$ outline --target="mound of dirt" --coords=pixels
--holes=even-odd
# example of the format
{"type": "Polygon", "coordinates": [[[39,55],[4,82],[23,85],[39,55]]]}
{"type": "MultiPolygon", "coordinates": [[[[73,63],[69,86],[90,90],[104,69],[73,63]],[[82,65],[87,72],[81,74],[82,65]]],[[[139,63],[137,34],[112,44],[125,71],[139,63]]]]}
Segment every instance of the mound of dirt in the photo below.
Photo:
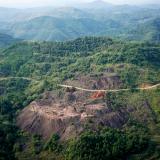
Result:
{"type": "Polygon", "coordinates": [[[94,93],[91,97],[92,99],[101,98],[99,97],[104,97],[105,93],[103,92],[96,92],[98,93],[94,93]]]}
{"type": "Polygon", "coordinates": [[[77,99],[76,98],[73,94],[67,93],[66,93],[64,97],[64,101],[67,102],[73,102],[77,99]]]}
{"type": "Polygon", "coordinates": [[[108,67],[107,72],[104,72],[98,76],[98,73],[91,73],[96,75],[97,74],[97,76],[86,75],[85,74],[75,73],[74,76],[75,79],[73,80],[68,80],[62,83],[65,85],[71,86],[75,86],[80,88],[91,89],[98,89],[102,90],[107,89],[119,89],[119,86],[123,86],[123,83],[121,81],[119,76],[115,73],[113,68],[109,68],[108,67]]]}
{"type": "Polygon", "coordinates": [[[116,75],[117,76],[111,76],[107,78],[103,77],[105,78],[99,78],[99,80],[97,82],[93,83],[92,88],[97,89],[112,89],[119,88],[119,86],[123,83],[120,81],[120,77],[116,75]]]}
{"type": "Polygon", "coordinates": [[[106,104],[102,98],[98,99],[90,99],[89,102],[87,97],[90,97],[90,94],[84,91],[77,91],[73,93],[67,93],[65,92],[60,95],[54,92],[47,92],[42,95],[44,96],[48,95],[47,99],[36,100],[32,102],[20,112],[19,116],[16,119],[16,124],[22,129],[23,129],[31,134],[35,133],[43,135],[43,139],[49,138],[52,133],[56,133],[64,140],[70,139],[80,135],[84,132],[85,128],[84,127],[84,122],[89,124],[88,125],[91,129],[96,131],[95,126],[99,125],[112,127],[121,129],[124,124],[126,124],[125,114],[117,110],[113,111],[112,107],[108,104],[106,104]],[[91,117],[92,123],[87,123],[89,118],[91,117]]]}

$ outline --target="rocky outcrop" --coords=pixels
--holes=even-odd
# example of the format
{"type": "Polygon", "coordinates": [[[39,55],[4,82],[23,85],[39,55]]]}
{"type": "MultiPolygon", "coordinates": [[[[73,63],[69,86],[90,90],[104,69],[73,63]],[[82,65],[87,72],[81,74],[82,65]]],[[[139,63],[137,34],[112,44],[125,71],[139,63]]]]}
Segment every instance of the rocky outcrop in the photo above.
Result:
{"type": "Polygon", "coordinates": [[[100,78],[98,81],[93,83],[92,88],[97,89],[114,89],[119,87],[122,83],[120,80],[120,77],[118,76],[111,76],[107,78],[103,77],[105,78],[100,78]]]}
{"type": "Polygon", "coordinates": [[[100,72],[93,72],[89,74],[75,73],[74,75],[74,79],[72,80],[68,80],[64,82],[63,81],[63,85],[74,86],[81,88],[88,89],[98,89],[102,90],[107,89],[119,89],[119,86],[123,87],[124,84],[121,81],[119,76],[114,72],[114,68],[109,68],[108,67],[107,72],[98,73],[100,72]]]}
{"type": "Polygon", "coordinates": [[[65,92],[59,95],[54,92],[48,92],[43,96],[48,95],[48,99],[36,100],[32,102],[25,108],[24,108],[16,119],[16,124],[22,129],[23,129],[31,134],[36,133],[43,135],[44,140],[45,139],[49,138],[52,133],[56,133],[64,140],[70,139],[83,133],[85,129],[84,127],[84,123],[88,123],[87,119],[91,118],[93,122],[89,124],[90,128],[96,130],[95,126],[100,124],[102,125],[121,129],[124,124],[126,123],[125,114],[117,110],[113,111],[112,107],[111,107],[104,102],[102,98],[93,100],[91,100],[88,102],[86,97],[88,93],[83,91],[77,91],[73,93],[67,93],[65,92]]]}

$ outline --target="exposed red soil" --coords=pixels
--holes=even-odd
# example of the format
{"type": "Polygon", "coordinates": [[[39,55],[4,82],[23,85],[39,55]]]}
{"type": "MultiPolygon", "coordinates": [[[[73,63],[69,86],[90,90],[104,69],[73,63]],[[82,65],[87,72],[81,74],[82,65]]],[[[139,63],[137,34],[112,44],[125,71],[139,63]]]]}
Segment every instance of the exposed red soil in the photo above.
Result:
{"type": "Polygon", "coordinates": [[[148,88],[152,86],[151,84],[145,84],[141,85],[141,88],[148,88]]]}
{"type": "MultiPolygon", "coordinates": [[[[67,87],[69,88],[69,92],[73,92],[72,89],[72,87],[67,87]]],[[[66,90],[68,88],[65,88],[65,92],[66,90]]]]}
{"type": "Polygon", "coordinates": [[[105,93],[106,92],[98,92],[96,93],[92,93],[94,94],[90,97],[93,99],[104,97],[105,93]]]}

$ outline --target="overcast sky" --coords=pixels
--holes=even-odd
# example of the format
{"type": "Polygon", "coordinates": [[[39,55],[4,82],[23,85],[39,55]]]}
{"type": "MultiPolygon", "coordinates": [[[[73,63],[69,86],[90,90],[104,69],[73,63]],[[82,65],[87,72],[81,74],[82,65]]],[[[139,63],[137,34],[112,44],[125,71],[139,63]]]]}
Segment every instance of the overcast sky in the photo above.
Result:
{"type": "MultiPolygon", "coordinates": [[[[0,6],[7,7],[12,7],[16,8],[14,7],[21,8],[36,7],[53,6],[65,5],[69,4],[85,2],[91,2],[95,0],[0,0],[0,6]]],[[[157,4],[155,3],[160,4],[160,0],[129,0],[131,1],[127,0],[103,0],[106,2],[114,4],[157,4]]]]}

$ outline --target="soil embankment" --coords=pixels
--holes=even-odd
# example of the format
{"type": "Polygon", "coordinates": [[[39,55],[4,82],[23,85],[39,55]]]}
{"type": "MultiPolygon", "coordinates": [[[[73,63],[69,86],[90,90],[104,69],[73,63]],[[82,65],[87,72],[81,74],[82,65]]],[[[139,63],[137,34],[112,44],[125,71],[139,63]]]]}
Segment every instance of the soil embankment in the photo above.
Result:
{"type": "Polygon", "coordinates": [[[54,92],[48,92],[44,93],[43,98],[39,100],[32,101],[26,108],[24,108],[21,112],[17,118],[16,123],[20,128],[25,130],[32,134],[35,133],[42,134],[44,139],[49,138],[52,133],[58,134],[61,138],[66,140],[80,135],[84,132],[86,126],[83,124],[87,123],[87,127],[93,130],[97,130],[95,126],[107,126],[115,128],[120,128],[126,123],[125,114],[117,110],[113,111],[112,107],[104,102],[103,98],[94,99],[90,99],[90,93],[85,91],[77,91],[73,93],[67,93],[65,92],[60,95],[54,92]],[[92,123],[88,123],[89,118],[91,119],[92,123]],[[45,100],[46,94],[48,98],[45,100]]]}

